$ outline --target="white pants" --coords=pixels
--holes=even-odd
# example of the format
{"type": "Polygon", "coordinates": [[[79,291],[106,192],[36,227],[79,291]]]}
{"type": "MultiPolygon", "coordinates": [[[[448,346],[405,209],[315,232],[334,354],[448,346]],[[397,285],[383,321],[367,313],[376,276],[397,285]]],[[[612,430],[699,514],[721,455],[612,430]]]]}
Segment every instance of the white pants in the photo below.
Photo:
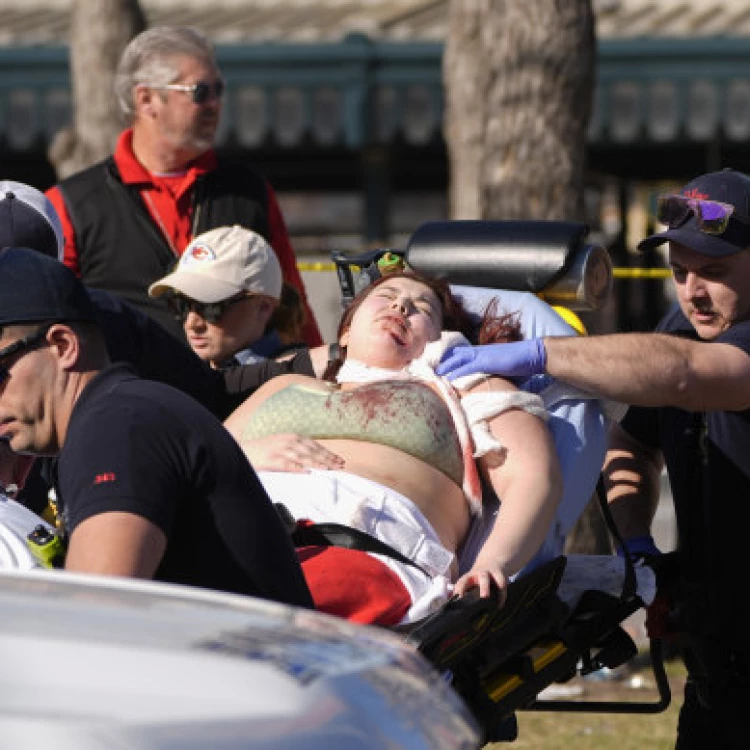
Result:
{"type": "Polygon", "coordinates": [[[450,567],[455,555],[444,547],[432,526],[418,507],[406,497],[380,484],[345,472],[313,470],[309,473],[257,472],[272,501],[285,505],[295,519],[308,519],[316,523],[334,522],[362,531],[389,545],[414,562],[430,575],[425,575],[415,567],[401,563],[386,555],[372,554],[396,573],[409,593],[412,605],[402,622],[407,623],[423,618],[442,605],[451,595],[450,567]]]}

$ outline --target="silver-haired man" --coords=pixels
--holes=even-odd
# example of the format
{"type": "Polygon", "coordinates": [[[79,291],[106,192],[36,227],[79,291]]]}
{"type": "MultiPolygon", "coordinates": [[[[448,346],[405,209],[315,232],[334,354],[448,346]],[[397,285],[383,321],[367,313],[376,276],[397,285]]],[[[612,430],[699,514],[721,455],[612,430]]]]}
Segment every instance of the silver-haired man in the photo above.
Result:
{"type": "MultiPolygon", "coordinates": [[[[213,149],[225,87],[210,43],[198,30],[181,27],[154,27],[135,37],[126,48],[118,65],[115,87],[120,108],[128,126],[121,134],[112,157],[67,179],[47,192],[62,221],[65,237],[65,263],[87,285],[113,292],[148,313],[181,339],[181,327],[168,310],[164,300],[148,297],[148,285],[167,274],[195,236],[214,228],[239,224],[262,235],[278,255],[284,278],[304,296],[304,288],[290,241],[273,189],[263,175],[247,164],[225,161],[213,149]]],[[[323,343],[306,300],[308,322],[304,339],[309,346],[323,343]]]]}

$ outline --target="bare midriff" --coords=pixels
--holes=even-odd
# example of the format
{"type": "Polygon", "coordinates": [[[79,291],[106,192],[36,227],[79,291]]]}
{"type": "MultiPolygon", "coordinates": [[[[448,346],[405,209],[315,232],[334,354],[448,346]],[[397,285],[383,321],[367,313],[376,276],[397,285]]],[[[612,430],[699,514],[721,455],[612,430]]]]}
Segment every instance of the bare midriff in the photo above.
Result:
{"type": "Polygon", "coordinates": [[[339,387],[298,376],[282,376],[263,386],[268,395],[247,415],[238,410],[226,423],[240,442],[257,440],[273,434],[294,433],[309,437],[345,460],[343,471],[378,483],[408,498],[421,510],[447,549],[456,553],[469,528],[470,508],[461,486],[464,470],[463,450],[447,406],[431,387],[402,381],[384,381],[366,384],[344,384],[339,387]]]}
{"type": "Polygon", "coordinates": [[[348,439],[325,439],[317,441],[345,460],[344,470],[355,475],[377,482],[409,498],[421,511],[434,528],[444,546],[455,553],[468,530],[470,518],[469,508],[461,488],[440,471],[420,460],[392,447],[348,439]]]}

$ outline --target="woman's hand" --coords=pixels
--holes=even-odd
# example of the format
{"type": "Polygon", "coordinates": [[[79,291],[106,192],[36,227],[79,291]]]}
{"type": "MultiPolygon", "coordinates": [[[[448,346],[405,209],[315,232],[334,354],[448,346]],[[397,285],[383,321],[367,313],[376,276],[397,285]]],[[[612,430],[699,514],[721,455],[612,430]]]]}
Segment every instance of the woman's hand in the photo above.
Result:
{"type": "Polygon", "coordinates": [[[458,596],[463,596],[472,588],[478,587],[480,597],[485,598],[489,597],[493,586],[500,592],[500,604],[504,604],[508,580],[499,564],[483,564],[479,558],[472,569],[459,578],[454,587],[453,593],[458,596]]]}
{"type": "Polygon", "coordinates": [[[344,469],[344,459],[330,451],[313,439],[290,433],[284,433],[242,442],[242,448],[255,470],[282,471],[297,473],[305,473],[311,469],[335,470],[344,469]]]}

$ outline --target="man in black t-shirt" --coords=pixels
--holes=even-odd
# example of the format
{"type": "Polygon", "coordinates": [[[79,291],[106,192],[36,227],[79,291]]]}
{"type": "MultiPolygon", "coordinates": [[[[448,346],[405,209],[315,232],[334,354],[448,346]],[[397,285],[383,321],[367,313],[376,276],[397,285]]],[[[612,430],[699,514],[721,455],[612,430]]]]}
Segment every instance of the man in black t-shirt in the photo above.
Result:
{"type": "Polygon", "coordinates": [[[16,453],[58,456],[58,498],[68,540],[66,569],[96,573],[159,579],[263,597],[301,606],[313,605],[287,533],[240,448],[216,418],[194,400],[169,386],[141,379],[126,365],[109,365],[106,344],[95,322],[96,314],[89,295],[69,270],[54,260],[28,249],[11,248],[0,252],[0,275],[4,289],[0,299],[0,435],[16,453]]]}
{"type": "Polygon", "coordinates": [[[466,348],[450,353],[437,371],[453,378],[479,371],[521,377],[544,372],[597,395],[632,405],[621,424],[613,429],[605,468],[610,506],[628,548],[634,553],[659,554],[649,533],[659,497],[659,475],[666,464],[674,499],[678,528],[681,582],[678,628],[685,637],[685,659],[690,673],[679,721],[677,747],[681,750],[696,748],[746,748],[750,734],[750,643],[745,635],[750,625],[750,599],[745,591],[747,534],[750,527],[750,178],[732,169],[698,176],[678,193],[658,197],[658,218],[668,229],[641,242],[640,250],[669,242],[669,259],[679,308],[667,315],[656,333],[541,339],[486,347],[466,348]]]}

